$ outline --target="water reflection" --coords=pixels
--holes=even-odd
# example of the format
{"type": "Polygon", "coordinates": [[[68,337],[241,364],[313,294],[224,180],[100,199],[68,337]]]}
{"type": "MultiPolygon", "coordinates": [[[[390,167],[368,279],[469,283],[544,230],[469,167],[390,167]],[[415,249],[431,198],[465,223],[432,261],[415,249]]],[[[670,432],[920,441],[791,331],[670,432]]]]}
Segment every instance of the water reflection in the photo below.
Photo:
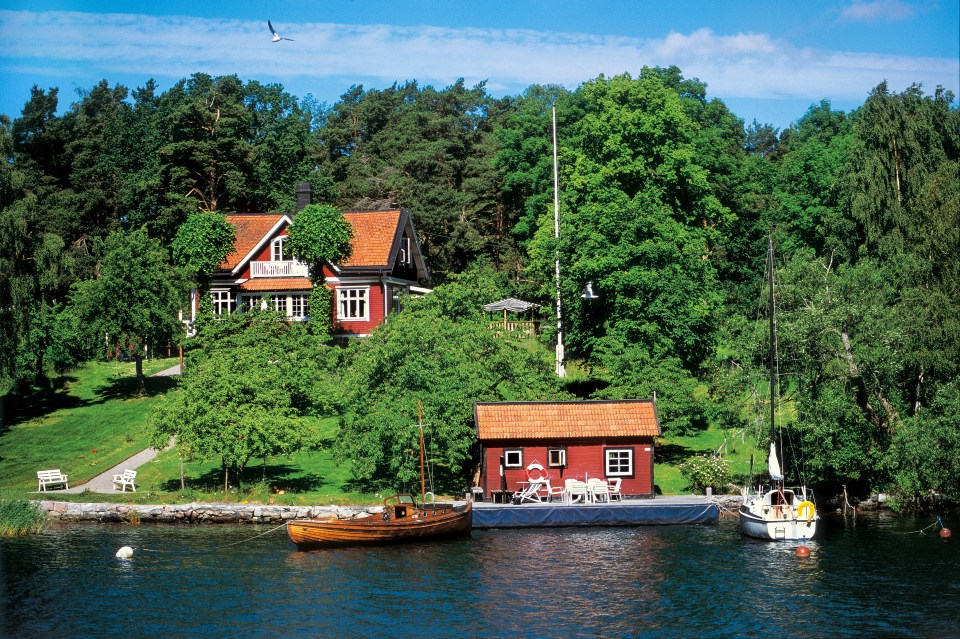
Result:
{"type": "Polygon", "coordinates": [[[810,558],[796,558],[794,544],[760,542],[741,536],[734,521],[708,526],[475,531],[471,538],[419,545],[298,552],[282,530],[254,539],[269,529],[256,527],[79,525],[55,528],[40,537],[0,541],[2,637],[80,636],[383,637],[663,637],[956,636],[960,612],[958,544],[907,533],[921,527],[910,521],[860,518],[856,524],[839,520],[823,527],[824,537],[809,544],[810,558]],[[125,544],[136,552],[129,562],[113,556],[125,544]]]}

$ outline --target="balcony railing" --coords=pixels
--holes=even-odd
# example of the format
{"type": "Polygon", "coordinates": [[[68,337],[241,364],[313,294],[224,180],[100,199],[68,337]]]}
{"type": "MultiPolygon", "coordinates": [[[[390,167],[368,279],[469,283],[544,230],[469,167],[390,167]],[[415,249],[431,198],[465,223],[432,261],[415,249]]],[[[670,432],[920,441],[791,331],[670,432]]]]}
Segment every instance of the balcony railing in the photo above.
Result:
{"type": "Polygon", "coordinates": [[[290,260],[286,261],[257,261],[251,262],[251,278],[266,277],[304,277],[308,276],[308,269],[306,265],[296,260],[290,260]]]}

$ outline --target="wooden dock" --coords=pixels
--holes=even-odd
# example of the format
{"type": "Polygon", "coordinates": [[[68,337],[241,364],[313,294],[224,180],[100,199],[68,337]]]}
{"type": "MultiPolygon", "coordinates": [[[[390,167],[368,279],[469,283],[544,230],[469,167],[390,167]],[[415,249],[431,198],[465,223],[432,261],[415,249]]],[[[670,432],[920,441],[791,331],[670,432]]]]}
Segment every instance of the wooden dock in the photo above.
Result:
{"type": "Polygon", "coordinates": [[[475,502],[473,512],[473,529],[505,528],[580,526],[626,526],[649,525],[706,524],[714,525],[719,522],[720,508],[716,502],[702,496],[671,496],[652,499],[623,500],[610,503],[567,504],[559,502],[536,502],[517,505],[486,502],[475,502]]]}

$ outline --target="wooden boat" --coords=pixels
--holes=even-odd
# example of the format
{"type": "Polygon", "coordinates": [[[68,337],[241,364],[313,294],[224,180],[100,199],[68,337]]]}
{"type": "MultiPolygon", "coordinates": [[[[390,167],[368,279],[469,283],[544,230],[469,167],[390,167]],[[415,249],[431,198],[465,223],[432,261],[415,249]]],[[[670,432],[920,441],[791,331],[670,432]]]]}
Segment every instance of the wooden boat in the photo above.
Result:
{"type": "Polygon", "coordinates": [[[472,526],[472,505],[469,501],[462,505],[443,503],[417,504],[410,494],[397,494],[385,499],[383,513],[361,518],[293,520],[287,523],[288,535],[300,550],[357,545],[381,545],[393,543],[430,540],[469,534],[472,526]]]}
{"type": "Polygon", "coordinates": [[[773,247],[771,238],[768,252],[770,338],[770,419],[768,469],[772,484],[745,487],[742,493],[743,499],[739,512],[739,518],[742,530],[747,536],[767,540],[809,540],[815,535],[819,516],[816,511],[812,492],[803,486],[791,489],[784,487],[784,474],[781,467],[775,427],[776,352],[775,331],[775,308],[773,288],[773,247]]]}
{"type": "Polygon", "coordinates": [[[461,506],[450,503],[426,503],[422,416],[419,420],[420,438],[421,497],[419,505],[410,494],[402,493],[384,499],[383,513],[362,518],[293,520],[287,523],[287,533],[300,550],[357,545],[380,545],[403,542],[423,541],[469,534],[472,527],[472,503],[468,501],[461,506]]]}

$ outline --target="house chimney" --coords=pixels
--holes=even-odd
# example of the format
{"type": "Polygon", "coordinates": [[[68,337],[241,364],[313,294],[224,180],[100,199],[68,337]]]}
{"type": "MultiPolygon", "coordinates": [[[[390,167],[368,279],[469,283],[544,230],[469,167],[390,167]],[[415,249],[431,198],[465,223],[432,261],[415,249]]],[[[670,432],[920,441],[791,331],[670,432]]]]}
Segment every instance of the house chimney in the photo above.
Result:
{"type": "Polygon", "coordinates": [[[297,203],[296,212],[299,212],[311,203],[312,197],[312,187],[310,183],[301,183],[297,185],[296,193],[297,203]]]}

